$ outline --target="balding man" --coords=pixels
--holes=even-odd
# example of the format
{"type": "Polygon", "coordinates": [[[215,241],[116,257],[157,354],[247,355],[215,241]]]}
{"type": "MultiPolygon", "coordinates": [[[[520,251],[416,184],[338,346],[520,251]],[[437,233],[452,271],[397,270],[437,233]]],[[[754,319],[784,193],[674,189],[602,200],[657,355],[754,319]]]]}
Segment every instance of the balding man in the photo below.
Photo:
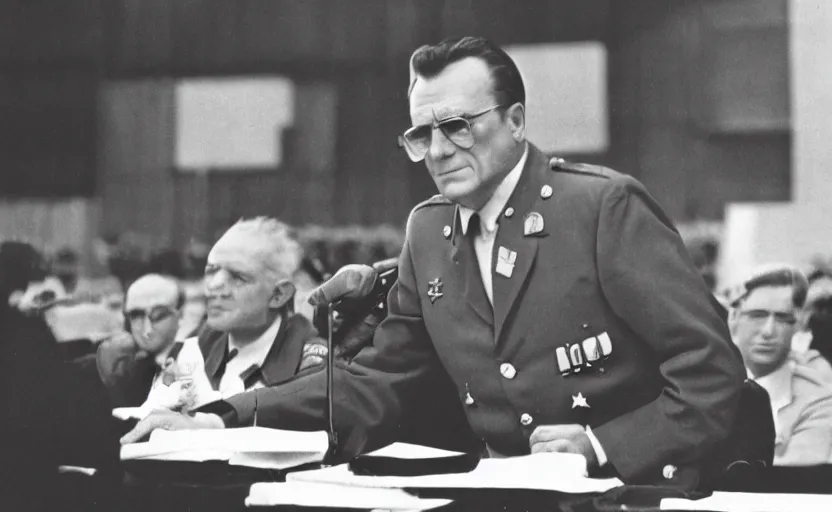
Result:
{"type": "MultiPolygon", "coordinates": [[[[156,408],[178,408],[184,406],[185,391],[193,388],[190,381],[186,384],[186,390],[181,389],[184,382],[181,378],[184,373],[190,376],[203,368],[204,364],[196,338],[178,343],[175,338],[183,312],[184,294],[177,281],[173,278],[156,274],[149,274],[139,278],[129,287],[125,299],[124,317],[127,334],[115,337],[102,343],[97,354],[99,372],[110,393],[114,406],[134,406],[142,404],[145,414],[156,408]]],[[[210,386],[205,385],[198,387],[205,392],[210,391],[210,386]]]]}

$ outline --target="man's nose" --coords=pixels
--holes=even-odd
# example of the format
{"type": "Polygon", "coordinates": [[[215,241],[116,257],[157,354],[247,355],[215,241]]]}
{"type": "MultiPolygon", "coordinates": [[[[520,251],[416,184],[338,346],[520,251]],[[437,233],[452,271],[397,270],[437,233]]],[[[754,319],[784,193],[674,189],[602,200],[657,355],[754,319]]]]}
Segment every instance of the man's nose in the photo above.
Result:
{"type": "Polygon", "coordinates": [[[142,333],[144,337],[149,337],[152,331],[153,325],[151,321],[146,315],[142,320],[140,328],[142,333]]]}
{"type": "Polygon", "coordinates": [[[225,273],[223,271],[219,271],[206,276],[204,282],[206,292],[213,292],[222,288],[225,284],[226,280],[224,276],[225,273]]]}
{"type": "Polygon", "coordinates": [[[776,321],[774,315],[769,315],[764,322],[761,328],[762,334],[766,336],[770,336],[774,334],[776,327],[776,321]]]}
{"type": "Polygon", "coordinates": [[[434,127],[431,134],[431,140],[429,148],[429,152],[432,159],[439,159],[446,158],[454,153],[456,149],[455,144],[449,140],[441,129],[434,127]]]}

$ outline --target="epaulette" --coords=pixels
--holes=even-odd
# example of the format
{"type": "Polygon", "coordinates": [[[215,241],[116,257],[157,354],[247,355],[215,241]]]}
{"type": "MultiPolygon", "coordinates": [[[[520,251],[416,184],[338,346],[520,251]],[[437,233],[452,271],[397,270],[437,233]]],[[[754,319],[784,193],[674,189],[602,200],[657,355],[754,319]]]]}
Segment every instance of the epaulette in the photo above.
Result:
{"type": "Polygon", "coordinates": [[[549,162],[551,170],[557,172],[563,172],[591,176],[606,179],[611,179],[613,171],[605,167],[594,165],[580,163],[568,162],[562,158],[556,157],[552,157],[549,162]]]}
{"type": "Polygon", "coordinates": [[[429,206],[445,206],[454,204],[451,200],[441,194],[436,194],[430,198],[418,204],[413,208],[412,213],[422,208],[429,206]]]}

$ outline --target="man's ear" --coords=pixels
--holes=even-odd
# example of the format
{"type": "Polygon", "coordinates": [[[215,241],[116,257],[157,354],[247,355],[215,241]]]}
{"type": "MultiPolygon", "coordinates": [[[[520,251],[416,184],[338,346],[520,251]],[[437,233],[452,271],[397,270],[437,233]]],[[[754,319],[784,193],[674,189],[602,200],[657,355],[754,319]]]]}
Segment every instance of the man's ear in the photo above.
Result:
{"type": "Polygon", "coordinates": [[[730,335],[734,336],[739,315],[739,308],[735,306],[729,307],[727,322],[729,329],[730,335]]]}
{"type": "Polygon", "coordinates": [[[525,132],[526,128],[525,119],[525,109],[523,105],[519,103],[515,103],[506,110],[506,117],[514,138],[518,142],[523,142],[525,139],[525,132]]]}
{"type": "Polygon", "coordinates": [[[287,279],[283,279],[275,287],[268,306],[272,309],[280,309],[287,305],[292,303],[296,290],[294,283],[287,279]]]}

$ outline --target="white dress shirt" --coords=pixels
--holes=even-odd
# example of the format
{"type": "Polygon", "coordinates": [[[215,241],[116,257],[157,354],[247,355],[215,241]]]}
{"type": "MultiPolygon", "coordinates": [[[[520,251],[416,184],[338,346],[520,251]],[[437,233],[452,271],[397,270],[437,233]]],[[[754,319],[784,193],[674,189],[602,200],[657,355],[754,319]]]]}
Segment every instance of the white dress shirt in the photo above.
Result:
{"type": "Polygon", "coordinates": [[[154,357],[157,368],[148,396],[141,408],[143,416],[155,409],[175,409],[182,408],[187,411],[221,398],[212,388],[205,372],[204,361],[198,342],[198,338],[193,337],[182,341],[183,345],[171,367],[165,367],[172,345],[154,357]],[[166,371],[177,380],[165,385],[166,371]]]}
{"type": "MultiPolygon", "coordinates": [[[[228,352],[236,350],[238,354],[228,361],[219,386],[219,393],[225,398],[246,391],[241,375],[254,365],[258,367],[262,366],[273,344],[282,323],[282,318],[279,314],[274,321],[259,338],[247,344],[239,344],[230,333],[228,339],[228,352]]],[[[255,389],[263,386],[262,382],[258,382],[250,389],[255,389]]]]}
{"type": "Polygon", "coordinates": [[[479,213],[480,231],[474,241],[474,245],[484,289],[489,300],[493,307],[492,273],[492,258],[493,246],[499,226],[498,221],[505,206],[519,181],[528,156],[529,149],[527,143],[524,152],[517,164],[506,176],[497,188],[491,198],[477,211],[463,206],[459,207],[463,235],[467,234],[470,219],[474,213],[479,213]]]}
{"type": "Polygon", "coordinates": [[[748,377],[752,379],[767,391],[769,395],[773,416],[776,435],[779,437],[781,432],[778,422],[778,411],[792,402],[792,377],[794,369],[794,362],[788,360],[776,370],[764,376],[755,379],[749,369],[747,371],[748,377]]]}
{"type": "MultiPolygon", "coordinates": [[[[497,188],[491,198],[477,211],[460,205],[459,210],[463,235],[467,234],[470,219],[474,213],[479,213],[480,231],[474,240],[474,247],[484,288],[489,301],[493,305],[493,274],[492,261],[493,247],[499,226],[498,221],[501,214],[519,181],[529,153],[529,148],[527,143],[523,154],[517,164],[506,176],[497,188]]],[[[586,426],[586,432],[597,458],[600,467],[605,465],[608,460],[605,452],[599,441],[590,428],[586,426]]],[[[489,451],[494,456],[500,456],[495,452],[489,451]]]]}

